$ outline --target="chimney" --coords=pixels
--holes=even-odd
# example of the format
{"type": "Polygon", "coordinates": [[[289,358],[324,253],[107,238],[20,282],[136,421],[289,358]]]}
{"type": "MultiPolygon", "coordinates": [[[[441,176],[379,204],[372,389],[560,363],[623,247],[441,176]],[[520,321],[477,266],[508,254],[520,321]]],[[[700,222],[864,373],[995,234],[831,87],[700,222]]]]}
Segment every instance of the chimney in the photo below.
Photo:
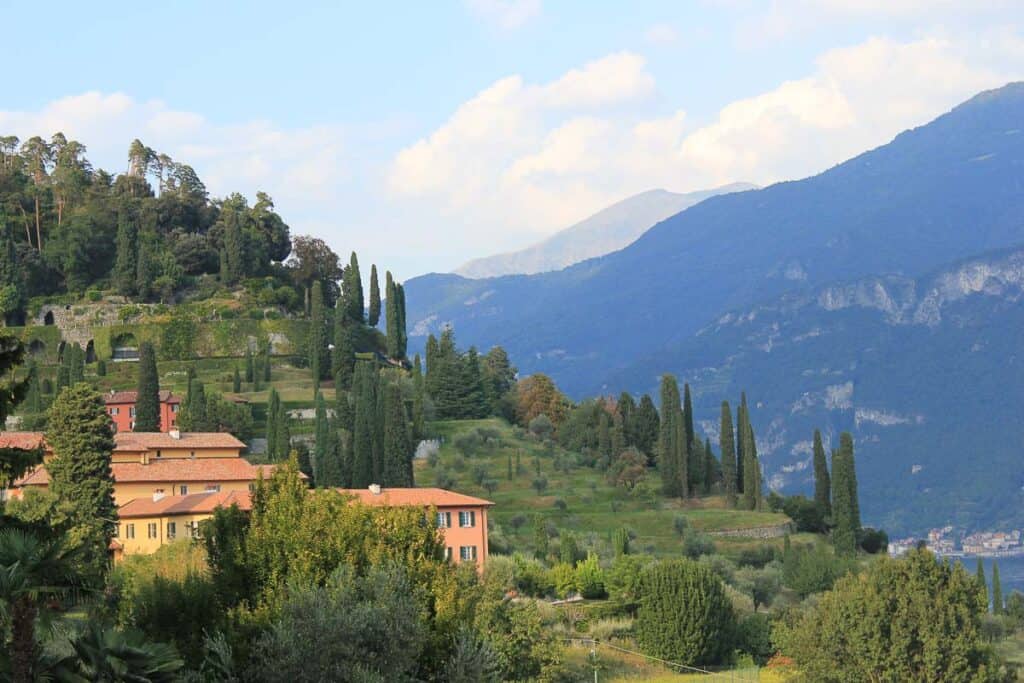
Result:
{"type": "Polygon", "coordinates": [[[169,430],[169,436],[173,439],[180,440],[181,436],[180,430],[176,428],[169,430]]]}
{"type": "Polygon", "coordinates": [[[380,484],[372,484],[368,487],[371,494],[376,495],[380,495],[382,490],[380,484]]]}
{"type": "Polygon", "coordinates": [[[153,501],[156,502],[163,499],[165,496],[164,490],[154,491],[152,498],[153,501]]]}

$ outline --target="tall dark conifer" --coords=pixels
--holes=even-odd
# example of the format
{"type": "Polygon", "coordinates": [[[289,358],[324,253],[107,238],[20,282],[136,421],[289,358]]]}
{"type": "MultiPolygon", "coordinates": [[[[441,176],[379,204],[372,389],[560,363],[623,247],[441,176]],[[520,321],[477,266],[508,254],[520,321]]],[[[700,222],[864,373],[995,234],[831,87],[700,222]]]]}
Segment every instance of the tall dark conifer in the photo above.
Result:
{"type": "Polygon", "coordinates": [[[991,593],[992,595],[992,613],[996,615],[1004,614],[1004,607],[999,569],[997,561],[993,558],[992,565],[991,579],[992,587],[991,593]]]}
{"type": "Polygon", "coordinates": [[[390,487],[412,487],[411,468],[412,456],[407,417],[400,389],[397,385],[389,382],[383,386],[384,415],[383,426],[383,448],[382,485],[390,487]]]}
{"type": "Polygon", "coordinates": [[[370,277],[370,290],[369,295],[368,318],[367,322],[369,326],[376,327],[379,321],[381,312],[381,297],[376,266],[372,263],[370,277]]]}
{"type": "Polygon", "coordinates": [[[656,452],[660,429],[660,418],[658,412],[650,395],[644,393],[639,403],[636,415],[636,446],[648,457],[648,464],[653,465],[656,457],[656,452]]]}
{"type": "Polygon", "coordinates": [[[676,380],[674,376],[667,374],[662,376],[660,393],[661,411],[658,444],[658,467],[665,495],[675,497],[684,495],[679,486],[680,470],[679,472],[680,436],[685,434],[684,428],[679,423],[681,419],[680,397],[676,380]]]}
{"type": "Polygon", "coordinates": [[[357,255],[353,250],[349,265],[343,272],[343,295],[346,302],[345,306],[347,314],[351,321],[361,325],[364,321],[364,312],[365,308],[363,291],[357,255]]]}
{"type": "Polygon", "coordinates": [[[115,288],[118,293],[123,296],[131,296],[136,292],[137,256],[137,251],[135,227],[123,211],[119,217],[115,248],[115,263],[112,275],[115,288]]]}
{"type": "Polygon", "coordinates": [[[840,446],[833,456],[831,482],[832,480],[833,543],[838,553],[852,556],[856,551],[858,533],[860,529],[858,500],[852,437],[847,431],[840,434],[840,446]]]}
{"type": "Polygon", "coordinates": [[[815,429],[813,437],[813,461],[815,484],[814,500],[821,514],[826,518],[830,518],[832,514],[831,501],[831,480],[828,468],[826,455],[820,431],[815,429]]]}
{"type": "Polygon", "coordinates": [[[319,390],[320,382],[325,376],[327,368],[325,362],[325,357],[327,353],[327,343],[326,326],[322,285],[321,281],[315,281],[312,288],[311,301],[310,328],[308,338],[308,360],[315,393],[319,390]]]}
{"type": "Polygon", "coordinates": [[[372,364],[368,362],[357,362],[355,370],[353,384],[353,392],[355,399],[354,424],[352,450],[352,487],[363,488],[373,483],[374,467],[374,445],[377,420],[376,392],[375,379],[372,364]]]}
{"type": "Polygon", "coordinates": [[[385,276],[386,282],[386,332],[387,354],[390,358],[399,358],[400,342],[399,324],[398,301],[395,284],[391,272],[387,271],[385,276]]]}
{"type": "Polygon", "coordinates": [[[710,493],[712,487],[716,479],[717,463],[714,454],[712,450],[711,443],[709,438],[705,438],[704,448],[705,460],[705,478],[703,492],[706,494],[710,493]]]}
{"type": "Polygon", "coordinates": [[[425,398],[425,387],[421,361],[419,354],[416,354],[413,365],[413,387],[414,389],[412,411],[412,435],[415,442],[421,439],[425,436],[425,418],[424,414],[425,398]]]}
{"type": "Polygon", "coordinates": [[[744,436],[747,417],[747,402],[745,392],[741,392],[741,399],[740,404],[737,410],[736,427],[735,433],[736,437],[736,461],[737,493],[742,494],[744,490],[745,460],[744,448],[745,444],[744,436]]]}
{"type": "Polygon", "coordinates": [[[276,390],[272,388],[269,392],[266,419],[266,451],[267,459],[271,462],[277,462],[281,457],[277,450],[278,445],[277,432],[279,424],[280,398],[276,390]]]}
{"type": "Polygon", "coordinates": [[[395,291],[397,302],[396,309],[398,317],[397,329],[398,333],[398,353],[397,358],[402,359],[406,358],[407,348],[406,304],[404,286],[396,282],[395,287],[395,291]]]}
{"type": "Polygon", "coordinates": [[[344,309],[339,299],[339,305],[335,310],[334,335],[334,345],[331,356],[331,364],[332,372],[335,378],[336,387],[347,390],[351,387],[353,370],[355,363],[354,326],[345,314],[344,309]]]}
{"type": "Polygon", "coordinates": [[[326,406],[322,393],[317,392],[315,402],[314,439],[313,452],[311,457],[315,486],[320,487],[325,486],[327,480],[324,476],[325,468],[326,448],[329,444],[327,435],[328,425],[326,406]]]}
{"type": "Polygon", "coordinates": [[[737,503],[737,488],[736,455],[733,423],[731,411],[728,401],[723,401],[721,408],[720,431],[721,464],[722,474],[722,486],[726,499],[728,507],[735,508],[737,503]]]}
{"type": "Polygon", "coordinates": [[[159,381],[154,347],[148,342],[140,343],[137,382],[137,395],[135,409],[135,423],[133,431],[140,432],[159,432],[161,428],[159,397],[159,381]]]}

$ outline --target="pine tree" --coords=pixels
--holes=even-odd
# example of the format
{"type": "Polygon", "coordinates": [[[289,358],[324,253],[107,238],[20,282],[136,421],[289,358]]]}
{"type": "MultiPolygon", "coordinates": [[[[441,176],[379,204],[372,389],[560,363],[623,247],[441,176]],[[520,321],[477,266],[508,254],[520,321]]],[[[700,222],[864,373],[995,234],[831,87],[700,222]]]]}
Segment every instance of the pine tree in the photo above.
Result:
{"type": "Polygon", "coordinates": [[[277,435],[277,431],[279,423],[278,414],[280,410],[280,398],[276,390],[271,388],[268,398],[266,421],[266,451],[267,459],[271,462],[276,462],[280,459],[280,455],[277,451],[278,442],[277,435]]]}
{"type": "Polygon", "coordinates": [[[658,444],[658,467],[665,495],[675,497],[684,495],[679,486],[680,470],[679,472],[680,433],[686,434],[678,423],[681,419],[680,398],[675,376],[667,374],[661,378],[661,413],[658,444]]]}
{"type": "Polygon", "coordinates": [[[399,387],[392,383],[386,383],[383,388],[384,405],[383,436],[383,476],[381,484],[388,487],[412,487],[411,471],[412,453],[404,404],[399,387]]]}
{"type": "Polygon", "coordinates": [[[999,615],[1004,613],[1004,607],[1002,595],[1002,591],[998,565],[997,561],[993,558],[992,567],[992,592],[992,614],[999,615]]]}
{"type": "Polygon", "coordinates": [[[838,553],[849,556],[856,552],[859,523],[854,457],[852,436],[847,432],[840,434],[840,447],[833,455],[832,470],[832,504],[834,528],[833,533],[833,543],[838,553]]]}
{"type": "Polygon", "coordinates": [[[470,347],[461,362],[460,382],[462,390],[460,417],[475,419],[486,417],[488,413],[488,408],[485,398],[482,375],[478,353],[475,347],[470,347]]]}
{"type": "Polygon", "coordinates": [[[137,261],[137,250],[135,229],[123,211],[119,217],[115,251],[115,264],[112,275],[115,288],[118,293],[123,296],[132,296],[136,291],[137,261]]]}
{"type": "Polygon", "coordinates": [[[142,342],[139,348],[139,353],[135,423],[133,431],[140,432],[159,432],[161,427],[160,419],[159,382],[155,353],[152,345],[148,342],[142,342]]]}
{"type": "Polygon", "coordinates": [[[723,401],[721,408],[720,433],[721,463],[723,488],[728,508],[735,508],[737,503],[737,481],[735,447],[733,423],[730,407],[728,401],[723,401]]]}
{"type": "Polygon", "coordinates": [[[236,364],[233,371],[232,387],[233,393],[241,393],[241,379],[238,367],[236,364]]]}
{"type": "Polygon", "coordinates": [[[70,531],[69,536],[82,546],[84,562],[90,573],[100,576],[105,573],[108,565],[108,545],[116,529],[117,510],[114,501],[114,484],[111,472],[111,454],[115,444],[102,395],[86,384],[80,383],[65,389],[58,395],[49,411],[46,440],[55,455],[47,465],[50,480],[50,489],[69,516],[70,531]]]}
{"type": "Polygon", "coordinates": [[[315,281],[312,286],[310,325],[308,341],[308,359],[315,392],[319,390],[320,382],[324,377],[327,369],[325,362],[325,356],[327,352],[327,345],[322,284],[320,281],[315,281]]]}
{"type": "Polygon", "coordinates": [[[377,327],[380,318],[381,308],[381,299],[376,266],[374,263],[371,267],[370,280],[370,289],[369,300],[368,317],[367,324],[372,327],[377,327]]]}
{"type": "Polygon", "coordinates": [[[345,311],[351,321],[358,324],[364,324],[364,299],[360,272],[357,255],[353,250],[350,258],[350,262],[343,275],[343,295],[345,302],[345,311]]]}
{"type": "Polygon", "coordinates": [[[826,456],[820,431],[815,429],[813,437],[813,461],[815,484],[814,500],[823,518],[830,518],[832,514],[831,503],[831,481],[828,469],[826,456]]]}

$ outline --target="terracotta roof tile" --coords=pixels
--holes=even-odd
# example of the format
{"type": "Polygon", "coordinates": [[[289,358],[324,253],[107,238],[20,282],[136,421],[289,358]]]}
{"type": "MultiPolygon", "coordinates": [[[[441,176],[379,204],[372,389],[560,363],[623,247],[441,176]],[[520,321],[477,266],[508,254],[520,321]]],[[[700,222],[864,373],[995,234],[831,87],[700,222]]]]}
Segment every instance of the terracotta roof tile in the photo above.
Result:
{"type": "MultiPolygon", "coordinates": [[[[106,404],[134,404],[137,399],[137,391],[130,390],[124,391],[111,391],[103,395],[106,404]]],[[[170,390],[159,390],[159,402],[166,403],[176,404],[181,402],[181,399],[173,394],[170,390]]]]}
{"type": "Polygon", "coordinates": [[[361,502],[368,505],[419,506],[427,507],[432,506],[440,507],[493,506],[493,502],[459,493],[437,488],[382,488],[380,494],[375,494],[368,489],[338,489],[342,493],[354,496],[361,502]]]}
{"type": "MultiPolygon", "coordinates": [[[[149,465],[138,463],[111,463],[111,472],[116,483],[162,482],[188,482],[257,481],[261,470],[266,478],[273,470],[273,465],[253,465],[244,459],[234,458],[208,458],[151,460],[149,465]]],[[[49,476],[45,467],[39,467],[32,473],[15,482],[14,486],[45,486],[49,484],[49,476]]]]}
{"type": "Polygon", "coordinates": [[[130,518],[210,513],[219,507],[227,508],[234,504],[242,510],[251,510],[251,495],[247,492],[206,492],[181,496],[168,496],[155,500],[148,498],[135,499],[121,506],[118,511],[119,518],[130,518]]]}
{"type": "Polygon", "coordinates": [[[241,449],[245,448],[245,444],[229,433],[223,432],[180,432],[178,439],[174,437],[169,433],[161,432],[119,432],[114,435],[116,450],[148,450],[164,448],[171,449],[210,448],[241,449]]]}
{"type": "Polygon", "coordinates": [[[43,432],[28,432],[11,431],[7,432],[0,432],[0,448],[13,448],[27,450],[32,450],[45,445],[45,440],[43,432]]]}

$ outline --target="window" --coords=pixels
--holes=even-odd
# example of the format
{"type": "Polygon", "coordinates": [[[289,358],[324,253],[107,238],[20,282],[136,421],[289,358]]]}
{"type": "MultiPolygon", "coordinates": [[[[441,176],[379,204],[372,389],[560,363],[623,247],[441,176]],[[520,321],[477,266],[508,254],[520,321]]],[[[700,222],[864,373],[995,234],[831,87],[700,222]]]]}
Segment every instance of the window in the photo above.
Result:
{"type": "Polygon", "coordinates": [[[134,420],[130,422],[130,430],[134,430],[135,425],[135,421],[134,420]]]}
{"type": "Polygon", "coordinates": [[[161,450],[157,450],[156,455],[157,458],[161,458],[162,456],[162,452],[161,450]]]}
{"type": "Polygon", "coordinates": [[[113,538],[117,538],[119,537],[119,533],[120,525],[116,525],[114,529],[112,534],[113,538]]]}
{"type": "Polygon", "coordinates": [[[171,407],[171,412],[176,414],[179,410],[179,405],[177,404],[172,404],[171,407]]]}
{"type": "Polygon", "coordinates": [[[452,547],[446,547],[445,550],[444,556],[446,561],[451,561],[453,552],[452,551],[452,547]]]}
{"type": "Polygon", "coordinates": [[[180,485],[179,488],[179,495],[187,495],[188,493],[188,486],[186,485],[180,485]]]}
{"type": "Polygon", "coordinates": [[[176,535],[176,522],[167,522],[167,528],[166,526],[167,534],[167,538],[170,540],[174,539],[176,535]]]}
{"type": "Polygon", "coordinates": [[[110,415],[115,416],[119,415],[119,407],[114,407],[109,410],[110,415]]]}
{"type": "Polygon", "coordinates": [[[218,484],[207,484],[205,490],[207,492],[218,492],[221,490],[221,486],[218,484]]]}
{"type": "Polygon", "coordinates": [[[136,415],[136,409],[133,405],[129,410],[129,416],[131,417],[135,417],[136,415]]]}
{"type": "Polygon", "coordinates": [[[451,528],[451,512],[437,512],[437,528],[451,528]]]}
{"type": "Polygon", "coordinates": [[[475,511],[459,511],[459,526],[462,528],[470,528],[475,526],[475,511]]]}
{"type": "Polygon", "coordinates": [[[460,559],[463,561],[472,561],[477,559],[477,546],[460,546],[460,559]]]}
{"type": "Polygon", "coordinates": [[[157,523],[147,523],[147,535],[149,539],[157,538],[157,523]]]}
{"type": "Polygon", "coordinates": [[[125,527],[125,539],[135,539],[135,533],[134,524],[127,524],[125,527]]]}

